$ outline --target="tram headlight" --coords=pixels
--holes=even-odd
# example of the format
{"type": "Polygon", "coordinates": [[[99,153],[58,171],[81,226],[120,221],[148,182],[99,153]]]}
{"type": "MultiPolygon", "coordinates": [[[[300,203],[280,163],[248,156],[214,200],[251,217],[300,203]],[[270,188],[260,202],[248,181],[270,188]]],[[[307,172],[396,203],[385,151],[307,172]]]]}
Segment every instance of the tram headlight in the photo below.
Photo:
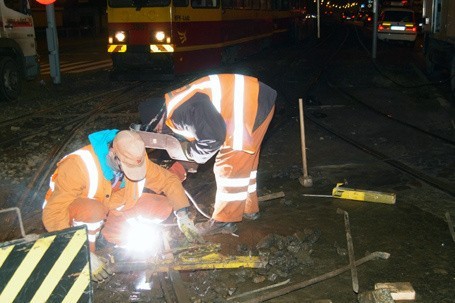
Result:
{"type": "Polygon", "coordinates": [[[125,42],[126,38],[126,33],[123,31],[118,31],[120,32],[116,32],[114,36],[116,41],[121,42],[125,42]]]}
{"type": "Polygon", "coordinates": [[[157,31],[155,34],[155,39],[160,42],[163,42],[165,38],[166,37],[164,32],[162,31],[157,31]]]}

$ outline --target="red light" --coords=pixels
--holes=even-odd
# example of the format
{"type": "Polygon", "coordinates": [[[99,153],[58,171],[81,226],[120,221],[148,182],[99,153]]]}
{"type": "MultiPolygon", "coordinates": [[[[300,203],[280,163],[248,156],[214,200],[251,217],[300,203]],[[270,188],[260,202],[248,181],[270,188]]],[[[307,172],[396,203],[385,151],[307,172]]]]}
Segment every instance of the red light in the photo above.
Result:
{"type": "Polygon", "coordinates": [[[381,25],[379,25],[378,28],[378,30],[384,30],[384,27],[381,25]]]}
{"type": "Polygon", "coordinates": [[[37,2],[44,5],[48,5],[53,3],[56,1],[54,0],[36,0],[37,2]]]}

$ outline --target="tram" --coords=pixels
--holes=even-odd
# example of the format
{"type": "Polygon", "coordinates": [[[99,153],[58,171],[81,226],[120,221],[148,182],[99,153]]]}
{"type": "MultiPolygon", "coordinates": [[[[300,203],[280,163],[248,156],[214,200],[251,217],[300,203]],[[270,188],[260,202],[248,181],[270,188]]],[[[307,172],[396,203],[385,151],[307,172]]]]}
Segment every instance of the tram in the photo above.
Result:
{"type": "Polygon", "coordinates": [[[223,63],[228,63],[258,52],[267,47],[279,44],[294,36],[297,29],[304,25],[305,7],[300,0],[107,0],[108,28],[109,33],[107,50],[111,55],[114,71],[129,70],[150,71],[163,77],[189,73],[199,70],[218,66],[223,63]]]}

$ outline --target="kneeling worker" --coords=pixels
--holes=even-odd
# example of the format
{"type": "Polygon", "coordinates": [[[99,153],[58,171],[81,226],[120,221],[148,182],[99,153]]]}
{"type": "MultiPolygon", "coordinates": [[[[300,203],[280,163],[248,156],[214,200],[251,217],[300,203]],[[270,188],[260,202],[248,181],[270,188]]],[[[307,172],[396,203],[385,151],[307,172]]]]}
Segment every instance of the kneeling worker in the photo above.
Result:
{"type": "Polygon", "coordinates": [[[164,221],[174,211],[180,229],[190,242],[201,241],[193,222],[188,216],[187,210],[189,202],[181,183],[184,179],[184,167],[174,166],[167,170],[148,160],[144,143],[138,134],[131,131],[104,130],[89,135],[90,144],[66,156],[59,162],[50,182],[50,188],[46,195],[43,207],[43,222],[46,229],[50,232],[81,225],[87,225],[90,248],[90,262],[93,281],[102,281],[111,273],[104,259],[96,254],[96,244],[100,232],[105,240],[114,244],[123,245],[125,240],[121,233],[132,223],[139,220],[158,223],[164,221]]]}

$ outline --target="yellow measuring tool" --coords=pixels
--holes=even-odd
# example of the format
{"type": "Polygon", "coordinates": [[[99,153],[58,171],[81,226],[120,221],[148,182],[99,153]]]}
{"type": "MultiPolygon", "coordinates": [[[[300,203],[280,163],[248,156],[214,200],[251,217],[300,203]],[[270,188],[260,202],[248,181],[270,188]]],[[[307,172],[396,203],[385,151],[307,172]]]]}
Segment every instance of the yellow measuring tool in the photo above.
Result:
{"type": "Polygon", "coordinates": [[[344,183],[337,183],[336,187],[333,188],[332,192],[332,196],[336,198],[372,202],[390,204],[395,204],[396,200],[396,193],[386,193],[382,192],[365,190],[349,188],[343,187],[344,183]]]}

